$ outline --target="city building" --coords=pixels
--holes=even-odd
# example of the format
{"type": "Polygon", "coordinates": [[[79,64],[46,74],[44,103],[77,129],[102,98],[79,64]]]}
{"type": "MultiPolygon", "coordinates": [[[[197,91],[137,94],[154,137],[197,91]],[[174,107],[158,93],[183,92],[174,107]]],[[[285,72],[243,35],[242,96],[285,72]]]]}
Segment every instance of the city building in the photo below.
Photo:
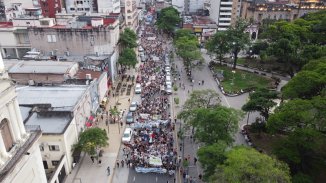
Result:
{"type": "Polygon", "coordinates": [[[120,0],[86,0],[88,1],[82,0],[65,0],[65,6],[66,10],[65,11],[70,14],[78,13],[79,12],[98,13],[103,13],[107,14],[112,13],[120,13],[120,0]]]}
{"type": "Polygon", "coordinates": [[[122,0],[121,3],[121,12],[124,17],[125,25],[127,27],[135,31],[136,32],[138,28],[139,24],[139,20],[138,15],[139,15],[139,11],[137,7],[137,4],[135,0],[122,0]]]}
{"type": "Polygon", "coordinates": [[[38,4],[37,0],[1,0],[0,3],[0,21],[10,21],[15,18],[17,18],[25,14],[25,9],[33,10],[38,4]]]}
{"type": "Polygon", "coordinates": [[[63,7],[63,5],[61,0],[39,0],[38,2],[38,6],[40,7],[42,11],[42,15],[45,17],[51,18],[55,18],[55,14],[58,13],[60,13],[63,7]]]}
{"type": "Polygon", "coordinates": [[[183,19],[183,29],[188,29],[192,31],[197,37],[199,42],[204,42],[207,40],[216,33],[217,29],[217,26],[215,22],[210,19],[210,17],[206,16],[184,16],[183,19]]]}
{"type": "Polygon", "coordinates": [[[66,175],[70,173],[75,164],[78,163],[78,157],[73,157],[73,145],[77,143],[79,133],[92,123],[93,120],[91,98],[88,85],[64,85],[60,86],[41,86],[43,87],[26,86],[17,88],[17,98],[20,103],[20,109],[22,112],[25,125],[39,125],[42,131],[42,136],[40,139],[40,147],[44,167],[47,176],[48,182],[53,183],[57,180],[60,180],[57,182],[62,182],[66,175]]]}
{"type": "Polygon", "coordinates": [[[7,183],[47,183],[45,172],[42,163],[41,155],[38,142],[41,137],[41,130],[39,126],[30,126],[28,125],[24,126],[18,102],[16,97],[15,86],[14,86],[5,70],[1,55],[0,56],[0,182],[7,183]]]}
{"type": "Polygon", "coordinates": [[[210,0],[212,1],[206,3],[206,7],[209,7],[209,15],[212,20],[216,22],[218,26],[218,30],[225,30],[233,24],[234,24],[240,14],[241,4],[241,0],[224,0],[218,1],[210,0]]]}
{"type": "Polygon", "coordinates": [[[278,1],[256,0],[243,0],[242,4],[241,15],[242,18],[252,21],[255,23],[262,23],[262,21],[266,19],[275,20],[284,20],[291,21],[311,12],[314,12],[326,9],[325,1],[319,0],[292,1],[284,1],[276,0],[278,1]]]}

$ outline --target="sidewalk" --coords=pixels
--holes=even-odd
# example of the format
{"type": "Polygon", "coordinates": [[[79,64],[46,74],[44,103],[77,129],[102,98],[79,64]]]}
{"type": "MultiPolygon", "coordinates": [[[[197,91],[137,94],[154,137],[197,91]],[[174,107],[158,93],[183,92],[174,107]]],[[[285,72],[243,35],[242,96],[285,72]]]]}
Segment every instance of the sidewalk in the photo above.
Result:
{"type": "MultiPolygon", "coordinates": [[[[88,154],[82,153],[80,162],[76,166],[71,173],[67,175],[66,182],[69,183],[111,183],[116,172],[115,167],[117,158],[118,158],[121,142],[122,135],[126,126],[124,121],[122,128],[121,126],[119,130],[119,123],[105,125],[105,121],[108,116],[104,115],[104,119],[102,120],[100,119],[97,126],[107,131],[109,140],[108,141],[109,145],[103,149],[104,151],[103,155],[101,159],[102,162],[100,166],[95,159],[95,163],[92,163],[91,159],[88,154]],[[108,165],[110,168],[110,176],[107,175],[107,169],[108,165]]],[[[128,98],[133,99],[133,93],[134,88],[131,88],[131,95],[126,95],[125,91],[123,95],[115,96],[116,97],[109,96],[108,104],[106,110],[108,111],[118,102],[120,105],[117,106],[118,110],[123,110],[127,111],[123,114],[125,115],[129,109],[129,103],[128,98]]],[[[129,178],[125,174],[123,178],[129,178]]],[[[120,172],[118,177],[121,177],[120,172]]],[[[121,181],[119,182],[128,182],[126,181],[121,181]]]]}

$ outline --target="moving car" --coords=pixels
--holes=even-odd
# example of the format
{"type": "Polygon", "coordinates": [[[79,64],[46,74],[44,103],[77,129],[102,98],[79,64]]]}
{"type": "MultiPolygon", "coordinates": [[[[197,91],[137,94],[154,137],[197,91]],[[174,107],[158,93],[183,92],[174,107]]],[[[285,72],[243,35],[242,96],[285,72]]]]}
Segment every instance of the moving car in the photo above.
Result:
{"type": "Polygon", "coordinates": [[[137,83],[135,87],[135,94],[141,94],[142,88],[141,89],[141,84],[139,83],[137,83]]]}
{"type": "Polygon", "coordinates": [[[134,117],[132,112],[128,112],[126,119],[126,123],[129,124],[134,122],[134,117]]]}
{"type": "Polygon", "coordinates": [[[171,70],[172,69],[168,66],[165,67],[165,72],[170,72],[171,70]]]}
{"type": "Polygon", "coordinates": [[[129,111],[133,112],[137,110],[137,103],[136,102],[132,102],[130,106],[129,111]]]}
{"type": "Polygon", "coordinates": [[[122,142],[130,142],[132,137],[132,134],[133,132],[131,128],[126,128],[123,135],[122,140],[122,142]]]}

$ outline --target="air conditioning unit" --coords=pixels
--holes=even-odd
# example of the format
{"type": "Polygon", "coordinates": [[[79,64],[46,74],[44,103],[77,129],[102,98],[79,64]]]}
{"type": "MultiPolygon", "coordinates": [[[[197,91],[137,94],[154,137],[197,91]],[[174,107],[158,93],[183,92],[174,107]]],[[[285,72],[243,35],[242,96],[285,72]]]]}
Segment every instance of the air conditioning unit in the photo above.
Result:
{"type": "Polygon", "coordinates": [[[92,79],[91,74],[86,74],[86,79],[91,80],[92,79]]]}
{"type": "Polygon", "coordinates": [[[54,51],[50,51],[50,55],[53,56],[54,56],[54,51]]]}
{"type": "Polygon", "coordinates": [[[66,56],[70,56],[70,52],[68,51],[66,51],[65,54],[66,56]]]}

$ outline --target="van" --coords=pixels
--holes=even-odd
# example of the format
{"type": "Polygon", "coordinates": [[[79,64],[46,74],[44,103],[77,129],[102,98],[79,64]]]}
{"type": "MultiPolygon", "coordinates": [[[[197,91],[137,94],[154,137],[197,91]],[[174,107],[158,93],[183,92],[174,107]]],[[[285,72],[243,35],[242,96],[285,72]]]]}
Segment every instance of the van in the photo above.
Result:
{"type": "Polygon", "coordinates": [[[137,83],[135,87],[135,94],[141,94],[142,89],[141,88],[141,84],[139,83],[137,83]]]}
{"type": "Polygon", "coordinates": [[[132,137],[133,132],[131,128],[126,128],[123,134],[122,138],[122,142],[130,142],[132,137]]]}
{"type": "Polygon", "coordinates": [[[171,82],[171,76],[166,76],[166,82],[171,82]]]}

